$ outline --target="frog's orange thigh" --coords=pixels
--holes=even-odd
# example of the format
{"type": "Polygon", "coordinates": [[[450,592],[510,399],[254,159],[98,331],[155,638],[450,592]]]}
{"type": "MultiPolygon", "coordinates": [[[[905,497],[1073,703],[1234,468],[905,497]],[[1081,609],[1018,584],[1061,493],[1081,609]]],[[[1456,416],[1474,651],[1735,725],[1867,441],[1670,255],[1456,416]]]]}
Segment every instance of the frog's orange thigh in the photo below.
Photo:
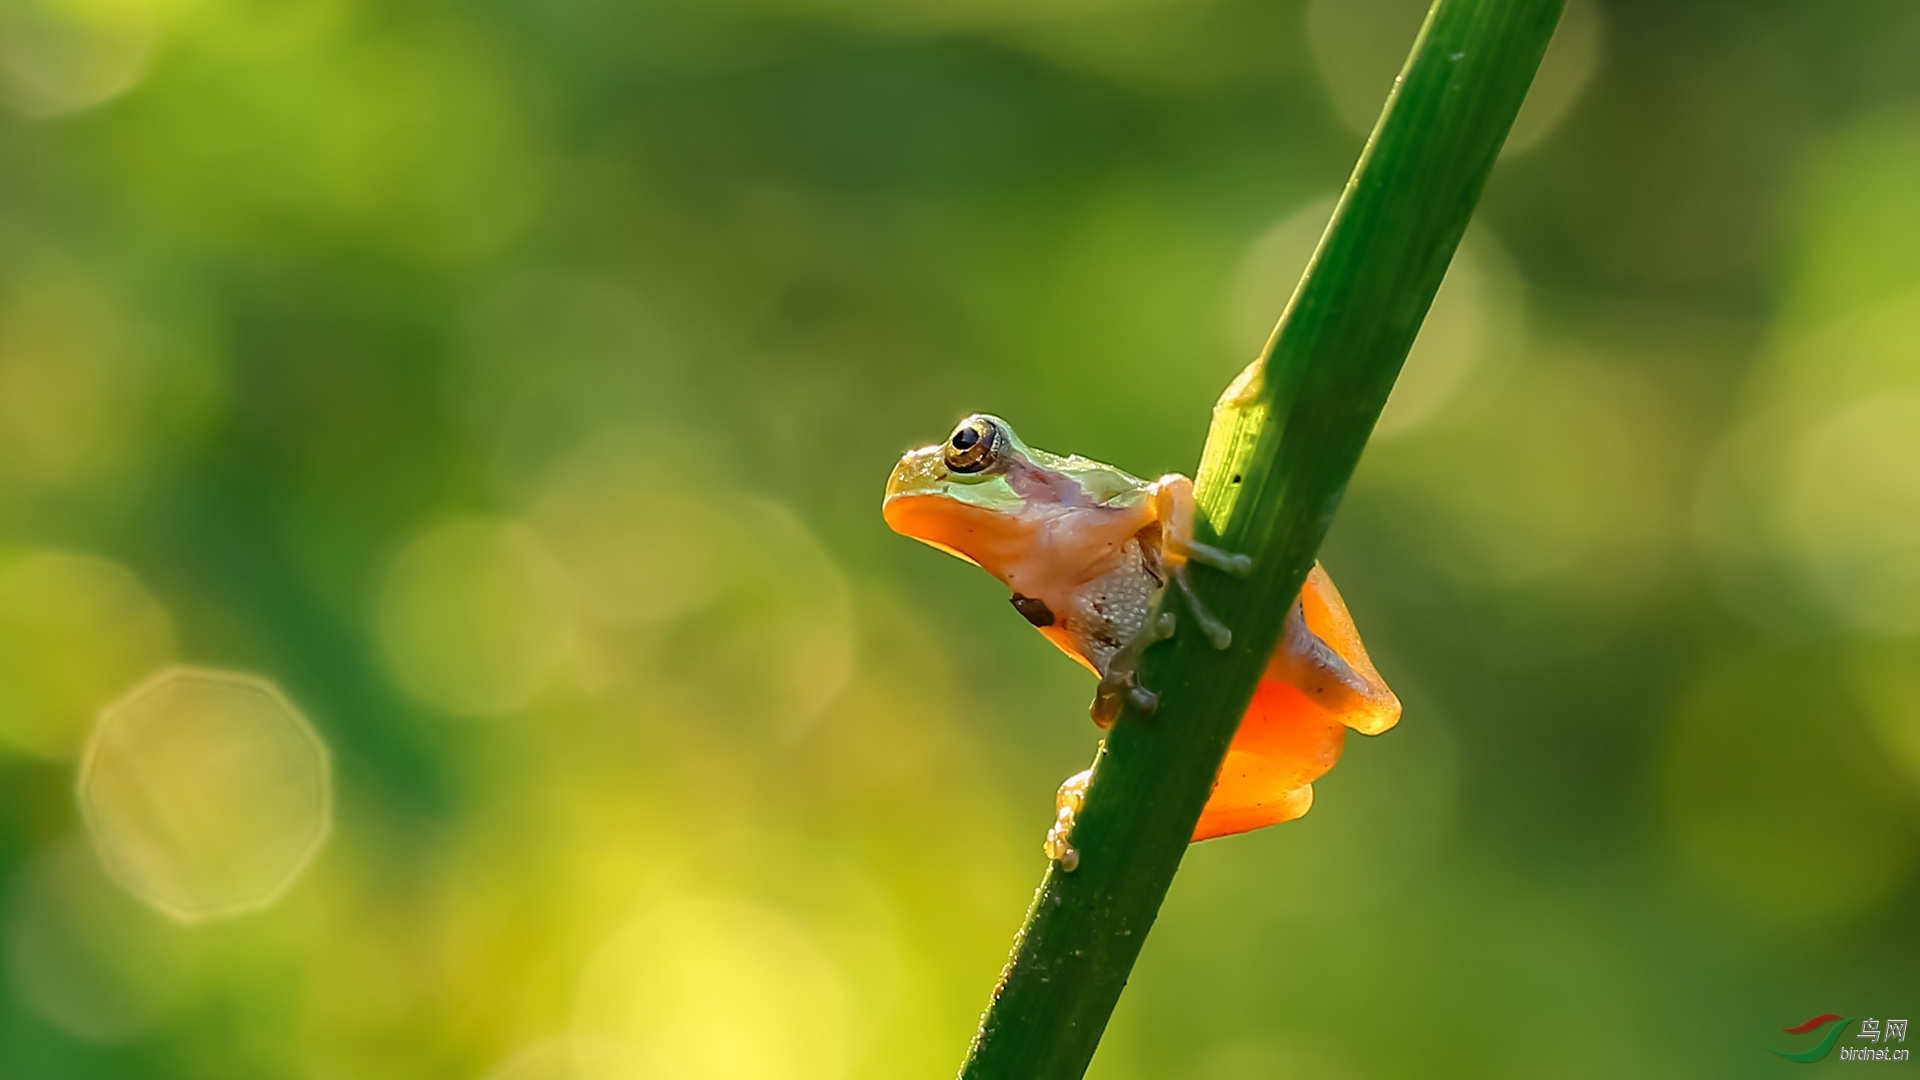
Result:
{"type": "Polygon", "coordinates": [[[1200,817],[1192,837],[1193,842],[1250,831],[1301,817],[1311,808],[1313,797],[1312,784],[1304,784],[1297,788],[1242,804],[1225,804],[1211,800],[1200,817]]]}

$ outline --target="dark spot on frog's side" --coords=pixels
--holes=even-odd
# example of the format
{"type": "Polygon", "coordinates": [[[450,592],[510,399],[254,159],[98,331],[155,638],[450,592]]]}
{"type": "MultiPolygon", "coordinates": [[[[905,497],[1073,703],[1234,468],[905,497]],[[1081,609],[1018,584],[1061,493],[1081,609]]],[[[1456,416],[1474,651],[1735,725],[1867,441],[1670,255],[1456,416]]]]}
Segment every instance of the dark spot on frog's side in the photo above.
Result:
{"type": "Polygon", "coordinates": [[[1030,623],[1036,627],[1052,626],[1055,621],[1055,615],[1044,601],[1015,593],[1011,598],[1011,605],[1030,623]]]}

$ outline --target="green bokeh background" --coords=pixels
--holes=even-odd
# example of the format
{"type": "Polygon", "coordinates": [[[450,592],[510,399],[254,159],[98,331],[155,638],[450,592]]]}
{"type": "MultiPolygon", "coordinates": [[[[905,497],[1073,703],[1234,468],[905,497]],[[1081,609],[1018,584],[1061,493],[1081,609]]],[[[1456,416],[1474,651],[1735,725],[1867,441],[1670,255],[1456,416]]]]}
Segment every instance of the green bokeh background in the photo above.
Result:
{"type": "MultiPolygon", "coordinates": [[[[1266,336],[1344,180],[1423,9],[1404,0],[652,0],[639,4],[308,0],[0,0],[0,1076],[219,1080],[829,1080],[947,1075],[957,1062],[1039,873],[1054,784],[1090,760],[1089,677],[1034,636],[980,572],[885,531],[877,503],[891,461],[977,408],[1008,416],[1030,442],[1152,474],[1194,466],[1213,399],[1266,336]],[[307,714],[333,754],[333,835],[304,875],[264,912],[183,925],[145,908],[103,876],[74,799],[76,760],[100,709],[173,661],[268,677],[307,714]]],[[[1813,1013],[1905,1018],[1920,998],[1920,10],[1907,0],[1575,4],[1323,553],[1406,716],[1384,737],[1352,740],[1303,821],[1192,850],[1092,1069],[1098,1080],[1819,1075],[1761,1049],[1813,1013]]]]}

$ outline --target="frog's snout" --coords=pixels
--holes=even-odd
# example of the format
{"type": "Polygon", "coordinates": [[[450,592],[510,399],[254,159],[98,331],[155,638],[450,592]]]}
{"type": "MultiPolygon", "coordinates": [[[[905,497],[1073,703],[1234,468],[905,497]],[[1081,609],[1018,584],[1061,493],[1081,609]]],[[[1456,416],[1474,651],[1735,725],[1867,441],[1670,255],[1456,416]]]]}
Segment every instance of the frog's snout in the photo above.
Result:
{"type": "Polygon", "coordinates": [[[937,495],[945,493],[949,473],[944,462],[944,447],[936,445],[915,450],[903,456],[890,473],[886,489],[886,501],[890,504],[897,498],[909,496],[937,495]]]}
{"type": "Polygon", "coordinates": [[[947,487],[947,472],[943,460],[942,447],[932,446],[910,452],[897,463],[888,479],[882,514],[893,531],[919,539],[927,539],[929,533],[940,528],[940,511],[946,500],[942,499],[947,487]]]}
{"type": "Polygon", "coordinates": [[[889,477],[883,511],[886,522],[895,532],[915,539],[967,561],[975,563],[976,557],[968,549],[976,538],[977,514],[973,509],[953,497],[952,478],[944,462],[944,446],[935,445],[911,452],[902,458],[889,477]]]}

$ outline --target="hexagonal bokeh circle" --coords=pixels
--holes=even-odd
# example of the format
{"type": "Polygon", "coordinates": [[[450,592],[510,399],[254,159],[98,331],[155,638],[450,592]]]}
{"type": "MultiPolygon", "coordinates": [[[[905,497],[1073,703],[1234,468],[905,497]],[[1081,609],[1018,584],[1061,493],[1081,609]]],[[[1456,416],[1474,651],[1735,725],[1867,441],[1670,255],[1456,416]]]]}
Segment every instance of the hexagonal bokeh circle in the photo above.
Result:
{"type": "Polygon", "coordinates": [[[269,907],[297,881],[328,835],[331,819],[331,775],[328,748],[303,715],[270,681],[247,675],[174,667],[149,680],[104,710],[86,748],[76,790],[90,838],[109,875],[132,895],[176,919],[196,922],[269,907]]]}

